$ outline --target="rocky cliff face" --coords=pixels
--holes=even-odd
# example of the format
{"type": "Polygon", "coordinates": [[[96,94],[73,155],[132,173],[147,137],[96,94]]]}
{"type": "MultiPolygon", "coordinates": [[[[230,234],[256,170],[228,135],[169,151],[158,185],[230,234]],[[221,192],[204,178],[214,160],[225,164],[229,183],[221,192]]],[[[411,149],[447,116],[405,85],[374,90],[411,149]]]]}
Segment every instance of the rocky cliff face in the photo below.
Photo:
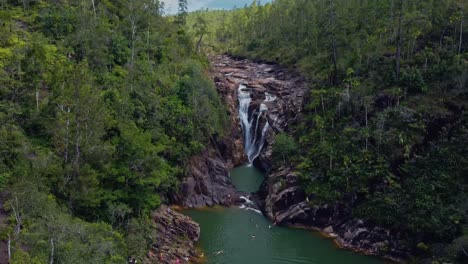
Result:
{"type": "Polygon", "coordinates": [[[155,232],[154,236],[156,241],[152,246],[143,263],[148,264],[162,264],[185,263],[191,263],[191,261],[197,257],[194,245],[198,240],[200,235],[200,226],[190,218],[179,213],[166,206],[161,206],[157,211],[153,213],[152,217],[154,224],[155,232]]]}
{"type": "Polygon", "coordinates": [[[270,129],[267,130],[265,143],[262,151],[260,155],[255,161],[255,165],[265,171],[268,171],[271,167],[271,147],[274,142],[274,136],[276,133],[289,130],[291,125],[297,122],[300,118],[307,89],[307,83],[304,78],[294,72],[276,65],[262,63],[258,63],[245,59],[235,59],[222,55],[212,57],[216,86],[225,103],[229,108],[230,118],[233,125],[233,132],[234,145],[239,146],[234,152],[243,151],[242,131],[240,125],[238,110],[238,90],[240,85],[244,85],[246,90],[250,92],[251,100],[249,111],[249,117],[256,119],[261,115],[259,121],[260,127],[266,122],[268,122],[270,129]],[[262,103],[267,107],[268,111],[263,113],[257,110],[262,103]]]}
{"type": "Polygon", "coordinates": [[[211,58],[213,66],[212,76],[221,97],[228,110],[230,122],[225,138],[214,140],[209,148],[201,155],[193,158],[190,164],[190,173],[183,183],[179,202],[186,207],[196,207],[219,204],[228,206],[242,201],[232,185],[228,170],[247,161],[243,145],[243,136],[239,116],[238,93],[241,85],[242,89],[249,92],[251,100],[248,110],[249,120],[257,120],[255,126],[263,127],[268,121],[269,128],[264,138],[265,142],[262,152],[254,161],[255,166],[266,172],[266,178],[255,198],[268,218],[280,225],[306,227],[320,230],[336,240],[343,247],[396,260],[407,257],[403,244],[404,238],[402,234],[377,227],[359,219],[354,219],[349,208],[340,204],[318,206],[308,198],[291,167],[272,169],[272,148],[276,134],[283,131],[291,134],[293,125],[300,121],[307,90],[306,81],[299,75],[275,65],[255,63],[249,60],[238,60],[222,55],[211,58]],[[261,111],[262,105],[269,111],[261,111]]]}
{"type": "Polygon", "coordinates": [[[235,203],[239,202],[239,198],[240,194],[236,191],[230,179],[229,172],[233,165],[232,157],[225,154],[229,152],[229,146],[222,141],[213,141],[210,145],[202,154],[192,157],[188,166],[188,173],[181,185],[181,189],[175,198],[176,202],[184,207],[193,208],[207,206],[220,205],[229,206],[235,203]]]}
{"type": "Polygon", "coordinates": [[[252,112],[263,103],[267,105],[270,111],[259,119],[262,124],[268,122],[271,128],[267,132],[263,154],[255,162],[266,171],[270,168],[269,162],[271,153],[271,146],[274,140],[274,134],[279,131],[283,131],[300,115],[304,94],[306,90],[306,83],[302,78],[275,65],[258,64],[248,60],[236,60],[227,56],[220,55],[211,58],[213,69],[211,74],[219,94],[228,111],[229,125],[223,138],[213,139],[205,151],[200,155],[193,157],[189,163],[187,176],[182,183],[180,193],[174,197],[176,203],[188,208],[210,206],[218,204],[227,206],[241,202],[239,198],[242,194],[238,193],[233,186],[229,176],[229,170],[236,166],[248,162],[244,149],[243,135],[238,112],[238,91],[240,84],[244,85],[251,93],[252,101],[249,108],[249,113],[256,119],[258,114],[252,112]],[[275,101],[266,102],[267,96],[271,96],[275,101]]]}
{"type": "Polygon", "coordinates": [[[289,167],[283,167],[273,171],[269,174],[267,179],[263,184],[259,193],[262,203],[262,207],[266,216],[279,225],[309,227],[323,232],[335,239],[343,247],[368,254],[380,256],[397,261],[407,257],[407,250],[401,241],[405,240],[404,235],[398,232],[393,232],[370,224],[362,220],[353,218],[350,210],[346,206],[339,204],[318,206],[311,200],[309,200],[304,191],[299,185],[298,178],[289,167]]]}

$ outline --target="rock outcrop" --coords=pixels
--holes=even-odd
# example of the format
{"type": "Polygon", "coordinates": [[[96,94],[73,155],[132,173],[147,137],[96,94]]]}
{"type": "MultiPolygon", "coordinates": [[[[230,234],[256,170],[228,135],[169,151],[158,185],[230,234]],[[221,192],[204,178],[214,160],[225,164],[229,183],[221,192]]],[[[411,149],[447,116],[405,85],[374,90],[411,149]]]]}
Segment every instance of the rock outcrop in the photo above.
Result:
{"type": "Polygon", "coordinates": [[[182,182],[180,191],[175,197],[176,202],[184,207],[193,208],[207,206],[220,205],[229,206],[239,202],[240,195],[235,189],[230,178],[229,171],[233,165],[232,161],[222,154],[227,151],[222,142],[215,142],[200,155],[192,157],[188,166],[188,174],[182,182]]]}
{"type": "MultiPolygon", "coordinates": [[[[257,167],[265,171],[269,171],[271,167],[271,147],[274,142],[274,135],[283,131],[288,131],[293,124],[300,120],[304,100],[306,96],[307,86],[306,80],[301,76],[295,72],[276,65],[263,63],[258,63],[245,59],[234,59],[228,56],[223,55],[219,55],[211,58],[213,64],[214,78],[218,91],[229,110],[232,125],[231,137],[234,141],[233,145],[240,146],[233,151],[236,153],[243,152],[242,132],[238,114],[238,107],[237,92],[240,84],[244,85],[249,90],[252,101],[249,108],[249,116],[256,119],[258,114],[254,112],[260,104],[264,104],[269,108],[260,122],[268,122],[271,129],[267,130],[266,141],[261,154],[254,162],[257,167]]],[[[245,155],[242,160],[245,161],[245,155]]]]}
{"type": "Polygon", "coordinates": [[[194,244],[198,241],[200,234],[200,226],[189,217],[177,212],[166,206],[162,206],[152,214],[155,231],[154,235],[155,241],[143,263],[148,264],[162,264],[185,263],[191,263],[191,261],[197,257],[194,244]]]}
{"type": "Polygon", "coordinates": [[[324,232],[330,237],[335,239],[338,244],[345,248],[362,252],[366,254],[379,256],[396,261],[407,258],[407,250],[402,242],[406,239],[402,233],[390,231],[370,224],[360,219],[352,218],[352,214],[349,208],[340,204],[315,206],[313,201],[308,199],[304,191],[300,186],[298,181],[298,177],[292,172],[291,168],[283,167],[273,171],[268,175],[267,179],[263,184],[259,193],[262,203],[262,207],[266,216],[279,225],[308,227],[314,229],[324,232]]]}

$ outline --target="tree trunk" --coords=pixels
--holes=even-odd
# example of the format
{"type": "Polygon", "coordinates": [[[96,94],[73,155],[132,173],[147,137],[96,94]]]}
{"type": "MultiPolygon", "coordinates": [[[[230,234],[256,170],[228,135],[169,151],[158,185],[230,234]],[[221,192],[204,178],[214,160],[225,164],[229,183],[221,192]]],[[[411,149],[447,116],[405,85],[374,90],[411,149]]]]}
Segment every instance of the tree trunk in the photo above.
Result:
{"type": "MultiPolygon", "coordinates": [[[[392,22],[395,21],[394,20],[394,0],[391,1],[390,12],[390,18],[392,22]]],[[[390,36],[389,40],[393,42],[394,38],[395,29],[394,24],[392,23],[391,32],[390,31],[390,36]]]]}
{"type": "Polygon", "coordinates": [[[321,100],[321,103],[323,114],[325,114],[325,108],[323,95],[321,92],[320,96],[321,100]]]}
{"type": "Polygon", "coordinates": [[[132,33],[131,42],[131,66],[133,70],[135,55],[135,44],[136,28],[137,28],[135,19],[133,18],[132,17],[131,24],[131,29],[132,33]]]}
{"type": "Polygon", "coordinates": [[[18,200],[16,196],[15,198],[15,205],[12,206],[12,210],[13,210],[16,222],[15,230],[15,234],[18,235],[20,233],[21,229],[22,221],[21,216],[19,210],[18,200]]]}
{"type": "Polygon", "coordinates": [[[402,0],[400,0],[399,5],[398,23],[397,36],[397,42],[396,61],[396,73],[397,81],[399,81],[400,77],[400,62],[401,52],[402,38],[401,34],[402,20],[403,3],[402,0]]]}
{"type": "Polygon", "coordinates": [[[443,47],[443,41],[445,33],[445,27],[444,27],[441,33],[440,40],[439,38],[439,43],[441,50],[443,47]]]}
{"type": "Polygon", "coordinates": [[[35,96],[36,100],[36,111],[39,111],[39,89],[36,88],[35,96]]]}
{"type": "Polygon", "coordinates": [[[199,53],[201,48],[202,40],[204,36],[204,34],[201,34],[201,35],[197,43],[196,52],[199,53]]]}
{"type": "Polygon", "coordinates": [[[70,112],[70,108],[68,108],[67,111],[66,129],[66,140],[65,151],[65,155],[64,159],[65,163],[68,163],[69,155],[69,131],[70,121],[68,116],[70,112]]]}
{"type": "Polygon", "coordinates": [[[78,169],[80,157],[80,124],[78,116],[78,114],[76,114],[75,117],[76,130],[75,141],[75,149],[76,153],[75,154],[74,164],[78,169]]]}
{"type": "MultiPolygon", "coordinates": [[[[366,104],[365,109],[365,121],[366,129],[368,129],[368,108],[366,104]]],[[[366,137],[365,148],[367,152],[368,149],[368,135],[366,132],[366,137]]]]}
{"type": "Polygon", "coordinates": [[[91,0],[93,9],[94,17],[96,17],[96,11],[95,0],[91,0]]]}
{"type": "Polygon", "coordinates": [[[11,257],[11,238],[9,233],[8,235],[7,249],[8,251],[8,260],[10,263],[11,257]]]}
{"type": "Polygon", "coordinates": [[[336,84],[337,82],[338,69],[337,68],[337,48],[334,29],[335,31],[335,23],[336,23],[335,19],[334,8],[334,4],[332,0],[330,0],[329,15],[329,22],[330,26],[332,29],[331,35],[332,53],[332,61],[334,69],[333,68],[332,84],[336,84]]]}
{"type": "Polygon", "coordinates": [[[50,240],[51,247],[51,251],[50,260],[49,264],[53,264],[54,262],[54,250],[55,252],[54,240],[52,237],[50,240]]]}
{"type": "Polygon", "coordinates": [[[369,107],[365,106],[365,123],[367,129],[368,127],[368,108],[369,107]]]}
{"type": "Polygon", "coordinates": [[[65,126],[65,137],[63,140],[65,141],[64,158],[64,164],[68,163],[69,157],[69,136],[70,118],[69,120],[70,109],[69,107],[65,108],[65,106],[60,104],[58,107],[66,117],[65,126]]]}
{"type": "Polygon", "coordinates": [[[73,163],[75,167],[74,175],[72,176],[76,176],[79,175],[79,166],[81,153],[80,152],[81,148],[80,147],[80,139],[81,127],[80,112],[82,111],[80,108],[81,104],[80,100],[80,96],[79,87],[75,87],[75,92],[76,104],[75,115],[74,117],[76,134],[75,135],[75,157],[73,163]]]}
{"type": "Polygon", "coordinates": [[[332,37],[332,41],[333,55],[333,64],[334,68],[333,79],[333,83],[334,85],[337,84],[338,69],[337,66],[337,49],[335,39],[336,38],[332,37]]]}
{"type": "Polygon", "coordinates": [[[132,33],[131,40],[131,59],[130,66],[131,70],[130,75],[130,83],[131,91],[133,91],[134,80],[134,71],[133,73],[134,67],[134,62],[136,54],[135,53],[135,49],[136,33],[137,27],[136,22],[136,18],[134,17],[132,17],[131,22],[131,29],[132,33]]]}
{"type": "Polygon", "coordinates": [[[462,46],[463,36],[463,22],[464,18],[463,16],[463,12],[461,13],[460,30],[459,44],[458,51],[459,56],[461,53],[462,46]]]}
{"type": "Polygon", "coordinates": [[[147,51],[147,55],[148,65],[151,65],[151,69],[152,68],[152,64],[150,62],[150,21],[148,21],[147,36],[146,47],[147,51]]]}

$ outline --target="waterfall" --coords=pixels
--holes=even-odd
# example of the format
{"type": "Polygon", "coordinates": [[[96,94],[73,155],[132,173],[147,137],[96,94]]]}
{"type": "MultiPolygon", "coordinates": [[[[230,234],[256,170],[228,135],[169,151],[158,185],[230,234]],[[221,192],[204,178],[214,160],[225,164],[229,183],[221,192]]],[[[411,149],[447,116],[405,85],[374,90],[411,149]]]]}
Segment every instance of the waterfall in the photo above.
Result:
{"type": "Polygon", "coordinates": [[[252,163],[260,154],[265,142],[265,136],[270,126],[267,119],[265,123],[261,128],[261,120],[267,112],[269,107],[264,103],[273,101],[277,98],[271,94],[265,93],[266,98],[262,104],[249,115],[249,111],[250,105],[252,101],[250,93],[246,90],[246,86],[241,84],[238,89],[239,111],[239,115],[244,136],[244,146],[249,162],[252,163]],[[257,133],[259,132],[259,128],[261,129],[261,133],[257,133]],[[258,117],[254,118],[255,113],[258,117]]]}

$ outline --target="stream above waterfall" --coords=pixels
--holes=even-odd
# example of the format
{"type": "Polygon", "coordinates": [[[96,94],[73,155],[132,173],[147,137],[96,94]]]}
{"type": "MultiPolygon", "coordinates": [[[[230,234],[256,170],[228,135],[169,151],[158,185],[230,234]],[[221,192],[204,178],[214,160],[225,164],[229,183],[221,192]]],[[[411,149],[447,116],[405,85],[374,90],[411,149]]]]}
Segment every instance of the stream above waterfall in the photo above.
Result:
{"type": "MultiPolygon", "coordinates": [[[[250,210],[246,207],[240,208],[235,207],[227,208],[217,208],[184,210],[184,213],[192,217],[201,226],[201,237],[198,245],[205,255],[206,264],[291,264],[295,263],[314,264],[335,264],[339,263],[356,264],[373,264],[384,263],[381,259],[361,255],[348,251],[339,249],[332,240],[324,238],[317,232],[299,229],[275,226],[266,218],[254,210],[250,210]]],[[[231,176],[234,184],[241,191],[250,192],[258,189],[263,180],[264,175],[253,166],[242,166],[231,170],[231,176]]]]}

